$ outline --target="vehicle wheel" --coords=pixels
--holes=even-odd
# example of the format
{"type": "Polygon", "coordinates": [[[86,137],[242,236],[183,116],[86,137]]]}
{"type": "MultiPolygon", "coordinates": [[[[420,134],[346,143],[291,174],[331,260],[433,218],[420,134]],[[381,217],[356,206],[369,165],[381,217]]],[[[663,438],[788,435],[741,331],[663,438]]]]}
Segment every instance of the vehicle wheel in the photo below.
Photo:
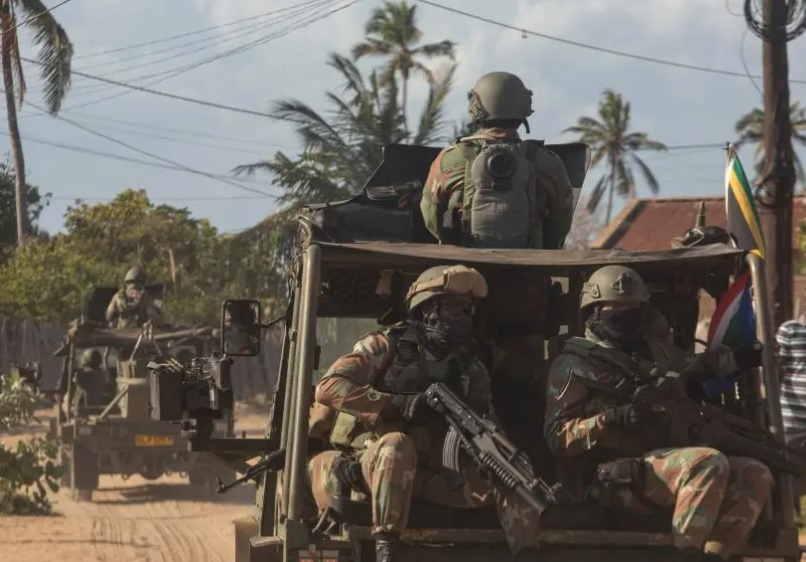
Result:
{"type": "Polygon", "coordinates": [[[74,501],[81,502],[92,502],[93,489],[72,489],[72,497],[74,501]]]}
{"type": "Polygon", "coordinates": [[[59,480],[59,486],[66,488],[70,487],[71,481],[71,458],[65,449],[63,445],[60,445],[59,450],[59,465],[63,468],[63,472],[59,480]]]}
{"type": "MultiPolygon", "coordinates": [[[[72,456],[70,464],[70,486],[73,490],[84,491],[89,490],[90,492],[98,487],[98,474],[97,457],[94,451],[80,443],[74,442],[72,449],[72,456]]],[[[87,492],[78,492],[86,494],[87,492]]]]}

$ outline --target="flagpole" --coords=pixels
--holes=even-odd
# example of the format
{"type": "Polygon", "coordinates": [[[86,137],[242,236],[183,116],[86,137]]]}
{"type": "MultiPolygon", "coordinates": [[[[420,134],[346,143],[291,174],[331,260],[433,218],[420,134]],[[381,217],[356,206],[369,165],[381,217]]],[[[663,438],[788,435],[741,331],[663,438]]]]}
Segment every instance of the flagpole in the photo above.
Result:
{"type": "MultiPolygon", "coordinates": [[[[769,425],[776,441],[781,444],[785,444],[785,438],[783,430],[783,422],[780,406],[779,380],[774,348],[773,324],[771,315],[769,294],[767,290],[766,265],[764,259],[750,251],[746,256],[746,261],[750,267],[756,311],[758,338],[763,345],[762,356],[763,388],[762,397],[765,405],[773,405],[764,409],[768,415],[769,425]]],[[[792,479],[787,475],[781,475],[778,480],[778,489],[783,518],[782,524],[788,527],[794,525],[794,513],[792,479]]],[[[756,370],[756,387],[760,386],[756,370]]]]}

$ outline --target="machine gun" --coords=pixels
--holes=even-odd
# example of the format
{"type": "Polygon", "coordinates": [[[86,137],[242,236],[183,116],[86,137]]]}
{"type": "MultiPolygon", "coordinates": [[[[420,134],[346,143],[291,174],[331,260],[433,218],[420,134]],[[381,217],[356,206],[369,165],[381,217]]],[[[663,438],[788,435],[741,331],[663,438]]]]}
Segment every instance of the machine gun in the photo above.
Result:
{"type": "Polygon", "coordinates": [[[763,462],[773,469],[801,476],[806,468],[806,459],[793,449],[776,441],[770,432],[741,417],[727,413],[715,406],[699,403],[669,391],[664,385],[664,380],[635,387],[626,379],[614,386],[574,374],[578,381],[586,387],[614,397],[622,401],[632,403],[638,420],[668,439],[670,446],[688,446],[700,444],[719,450],[726,454],[752,457],[763,462]]]}
{"type": "Polygon", "coordinates": [[[233,359],[213,353],[210,357],[198,357],[193,359],[188,368],[171,357],[159,356],[152,359],[147,365],[150,375],[150,415],[153,420],[179,422],[185,424],[187,429],[208,438],[213,428],[212,421],[223,419],[225,411],[232,411],[234,403],[230,372],[233,359]]]}
{"type": "Polygon", "coordinates": [[[493,421],[479,416],[443,383],[433,383],[425,392],[426,401],[435,411],[443,416],[449,426],[443,449],[443,465],[454,472],[460,472],[459,455],[461,450],[466,451],[480,468],[508,490],[513,490],[541,514],[551,504],[557,504],[569,498],[558,483],[551,486],[534,474],[534,470],[527,456],[516,448],[505,436],[493,421]]]}

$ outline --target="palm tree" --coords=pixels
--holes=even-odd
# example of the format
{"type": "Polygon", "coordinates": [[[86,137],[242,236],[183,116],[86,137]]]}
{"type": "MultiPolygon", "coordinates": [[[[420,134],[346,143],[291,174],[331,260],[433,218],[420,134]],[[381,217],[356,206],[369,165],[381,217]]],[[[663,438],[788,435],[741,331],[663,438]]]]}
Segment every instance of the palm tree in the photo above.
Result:
{"type": "MultiPolygon", "coordinates": [[[[453,61],[455,57],[454,48],[456,44],[448,40],[423,45],[419,45],[423,35],[417,26],[416,15],[416,7],[403,0],[396,2],[386,1],[383,6],[375,9],[365,27],[366,39],[353,47],[352,53],[355,60],[365,56],[381,56],[389,58],[381,73],[381,84],[386,85],[399,73],[401,81],[401,112],[405,117],[407,108],[408,82],[412,71],[417,71],[424,75],[430,84],[436,80],[432,73],[418,57],[432,58],[446,55],[453,61]]],[[[407,138],[408,130],[404,129],[407,138]]]]}
{"type": "MultiPolygon", "coordinates": [[[[347,82],[341,94],[327,92],[326,96],[332,107],[328,115],[319,113],[301,100],[282,100],[275,103],[274,116],[297,123],[297,133],[305,146],[303,152],[295,160],[279,150],[272,159],[235,167],[233,173],[251,175],[259,171],[273,175],[272,184],[287,190],[278,202],[294,206],[314,202],[324,202],[342,199],[358,191],[380,162],[383,145],[402,142],[407,136],[406,120],[397,101],[398,89],[396,79],[384,83],[374,71],[366,80],[351,59],[332,53],[328,64],[339,72],[347,82]]],[[[444,103],[452,85],[455,68],[454,64],[444,75],[436,77],[430,87],[429,96],[419,118],[412,142],[419,145],[444,142],[443,132],[447,125],[444,113],[444,103]]]]}
{"type": "MultiPolygon", "coordinates": [[[[764,160],[764,146],[762,142],[764,135],[764,114],[763,110],[755,108],[738,120],[734,128],[739,138],[734,144],[737,148],[746,144],[755,144],[755,168],[758,175],[763,172],[764,160]]],[[[790,118],[792,126],[792,140],[802,146],[806,146],[806,109],[800,107],[798,102],[790,104],[790,118]]],[[[806,183],[806,174],[797,153],[793,151],[794,162],[798,180],[801,184],[806,183]]]]}
{"type": "Polygon", "coordinates": [[[659,151],[666,150],[666,146],[659,142],[649,139],[647,134],[642,132],[630,132],[630,103],[623,101],[622,96],[608,89],[604,92],[598,108],[598,119],[584,116],[577,119],[577,125],[567,128],[564,132],[578,133],[581,141],[591,146],[592,152],[591,165],[594,166],[606,159],[608,164],[609,172],[601,178],[588,198],[588,212],[595,212],[605,191],[609,191],[605,224],[609,224],[611,216],[614,193],[624,196],[635,197],[637,193],[635,179],[631,164],[638,167],[653,195],[659,193],[659,186],[656,178],[648,166],[638,155],[637,151],[650,149],[659,151]]]}
{"type": "Polygon", "coordinates": [[[26,88],[23,72],[17,26],[24,24],[34,29],[33,42],[40,47],[37,58],[42,67],[41,75],[44,83],[44,97],[48,111],[52,114],[58,113],[69,88],[71,75],[71,64],[73,49],[67,34],[40,0],[0,0],[0,31],[2,38],[0,50],[10,136],[12,162],[15,173],[15,190],[17,225],[17,239],[19,247],[24,245],[26,208],[25,199],[25,168],[15,100],[15,90],[20,106],[23,101],[26,88]],[[26,19],[21,24],[17,19],[18,10],[26,19]]]}

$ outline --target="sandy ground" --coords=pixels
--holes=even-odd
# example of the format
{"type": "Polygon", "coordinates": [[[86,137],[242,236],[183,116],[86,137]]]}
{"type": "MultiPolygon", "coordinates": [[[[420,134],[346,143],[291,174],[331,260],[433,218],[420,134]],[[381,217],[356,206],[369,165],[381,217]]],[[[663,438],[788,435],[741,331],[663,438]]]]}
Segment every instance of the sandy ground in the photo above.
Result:
{"type": "MultiPolygon", "coordinates": [[[[231,562],[235,556],[233,519],[250,514],[254,499],[254,485],[248,484],[235,489],[213,501],[203,499],[178,476],[164,477],[155,481],[147,481],[135,475],[126,481],[119,477],[102,477],[91,503],[73,501],[67,489],[52,496],[55,515],[48,517],[0,517],[0,561],[35,562],[50,560],[61,562],[138,562],[231,562]]],[[[256,409],[240,405],[236,411],[236,431],[247,431],[247,436],[260,436],[265,426],[265,417],[256,409]]],[[[46,434],[50,410],[39,411],[40,423],[13,434],[0,435],[0,439],[9,444],[26,437],[46,434]]]]}

